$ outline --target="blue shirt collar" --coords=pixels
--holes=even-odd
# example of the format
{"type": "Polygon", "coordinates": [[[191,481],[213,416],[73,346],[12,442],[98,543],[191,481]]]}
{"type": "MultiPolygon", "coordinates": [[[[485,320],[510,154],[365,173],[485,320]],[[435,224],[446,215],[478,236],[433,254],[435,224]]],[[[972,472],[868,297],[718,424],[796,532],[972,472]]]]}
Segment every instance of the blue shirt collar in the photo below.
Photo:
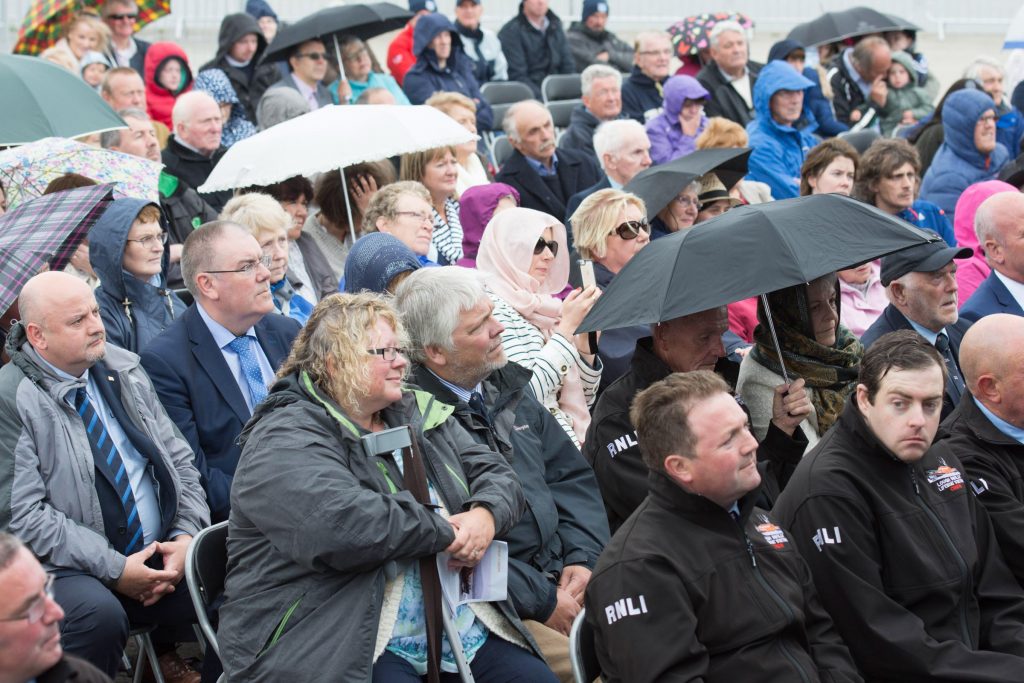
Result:
{"type": "Polygon", "coordinates": [[[998,417],[972,395],[971,399],[979,409],[986,417],[1001,433],[1023,445],[1024,445],[1024,429],[1015,426],[998,417]]]}
{"type": "Polygon", "coordinates": [[[549,169],[541,162],[533,158],[524,155],[524,157],[531,168],[541,176],[552,176],[557,175],[558,161],[556,152],[552,157],[551,169],[549,169]]]}
{"type": "Polygon", "coordinates": [[[920,325],[914,321],[907,318],[908,321],[913,328],[932,345],[934,346],[939,334],[945,332],[944,328],[938,332],[934,332],[920,325]]]}
{"type": "Polygon", "coordinates": [[[66,372],[58,368],[45,359],[37,350],[36,354],[41,362],[45,364],[50,370],[60,378],[66,380],[75,380],[88,381],[88,368],[81,376],[77,377],[73,376],[66,372]]]}
{"type": "MultiPolygon", "coordinates": [[[[209,330],[218,348],[223,349],[235,339],[236,335],[211,317],[205,310],[202,305],[197,302],[196,305],[198,312],[209,330]]],[[[249,336],[256,339],[255,328],[251,326],[246,332],[244,336],[249,336]]]]}
{"type": "Polygon", "coordinates": [[[479,382],[471,391],[465,388],[450,382],[441,377],[428,368],[426,369],[441,383],[455,394],[460,401],[468,404],[472,393],[477,392],[482,394],[482,386],[479,382]]]}

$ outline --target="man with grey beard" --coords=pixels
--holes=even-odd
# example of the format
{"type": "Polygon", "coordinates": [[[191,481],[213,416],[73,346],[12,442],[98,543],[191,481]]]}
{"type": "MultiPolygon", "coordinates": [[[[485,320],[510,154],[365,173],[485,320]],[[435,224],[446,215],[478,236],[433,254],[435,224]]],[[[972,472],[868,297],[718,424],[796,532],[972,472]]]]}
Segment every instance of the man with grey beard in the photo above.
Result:
{"type": "Polygon", "coordinates": [[[194,623],[195,615],[183,578],[185,557],[193,536],[209,523],[209,511],[188,444],[165,413],[136,354],[106,344],[103,325],[92,289],[77,277],[61,272],[44,272],[27,281],[18,299],[21,320],[10,329],[6,348],[11,361],[0,370],[0,448],[5,464],[0,470],[0,528],[16,534],[54,577],[53,595],[65,614],[60,633],[65,651],[85,659],[113,677],[117,672],[131,623],[161,624],[153,634],[165,680],[197,682],[200,674],[188,668],[174,650],[173,629],[194,623]]]}
{"type": "Polygon", "coordinates": [[[521,480],[528,504],[523,518],[502,540],[509,544],[508,598],[537,641],[549,665],[562,681],[572,681],[567,637],[574,618],[579,613],[592,568],[609,537],[606,515],[592,470],[556,420],[535,398],[528,387],[532,372],[507,361],[500,337],[504,326],[493,317],[493,305],[474,271],[455,267],[424,268],[412,273],[397,289],[395,303],[409,335],[413,382],[454,408],[454,417],[476,440],[504,456],[521,480]]]}

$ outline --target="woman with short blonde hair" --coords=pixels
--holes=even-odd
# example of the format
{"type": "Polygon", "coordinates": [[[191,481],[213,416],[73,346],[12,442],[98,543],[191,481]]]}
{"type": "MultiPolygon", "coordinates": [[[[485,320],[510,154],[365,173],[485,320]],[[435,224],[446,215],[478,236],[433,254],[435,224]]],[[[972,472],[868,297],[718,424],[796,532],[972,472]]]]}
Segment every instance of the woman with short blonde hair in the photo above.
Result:
{"type": "MultiPolygon", "coordinates": [[[[459,167],[456,188],[456,195],[461,198],[462,193],[469,188],[490,183],[493,179],[487,168],[487,162],[478,152],[476,139],[453,147],[459,167]]],[[[458,92],[437,92],[424,103],[438,109],[454,120],[475,136],[478,132],[476,124],[477,104],[470,98],[458,92]]]]}
{"type": "Polygon", "coordinates": [[[427,257],[442,265],[454,265],[463,255],[462,246],[463,232],[459,215],[460,204],[457,198],[458,165],[455,148],[450,145],[429,150],[402,155],[399,180],[408,181],[418,181],[429,191],[433,226],[432,247],[427,257]]]}

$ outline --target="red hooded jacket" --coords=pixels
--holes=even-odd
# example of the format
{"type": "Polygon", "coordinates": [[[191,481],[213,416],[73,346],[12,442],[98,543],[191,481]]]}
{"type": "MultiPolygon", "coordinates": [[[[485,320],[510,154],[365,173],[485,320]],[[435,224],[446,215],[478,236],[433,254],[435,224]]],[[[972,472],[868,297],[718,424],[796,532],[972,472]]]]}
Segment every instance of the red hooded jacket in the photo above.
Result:
{"type": "Polygon", "coordinates": [[[163,123],[173,130],[172,115],[173,106],[178,96],[192,89],[193,78],[187,55],[181,46],[172,42],[157,42],[152,44],[146,54],[144,65],[144,79],[146,91],[147,111],[152,119],[163,123]],[[172,59],[179,60],[182,71],[182,81],[176,93],[170,91],[156,82],[156,75],[165,62],[172,59]]]}

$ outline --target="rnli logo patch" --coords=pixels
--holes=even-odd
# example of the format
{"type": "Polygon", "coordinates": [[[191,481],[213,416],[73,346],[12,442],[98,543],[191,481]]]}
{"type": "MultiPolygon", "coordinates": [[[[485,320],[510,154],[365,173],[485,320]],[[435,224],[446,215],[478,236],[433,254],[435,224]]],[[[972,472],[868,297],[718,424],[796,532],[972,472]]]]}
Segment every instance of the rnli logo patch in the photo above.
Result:
{"type": "Polygon", "coordinates": [[[784,531],[779,527],[773,523],[766,517],[761,515],[762,523],[755,525],[756,530],[761,533],[767,543],[777,549],[783,548],[788,541],[784,531]]]}
{"type": "Polygon", "coordinates": [[[926,477],[928,482],[936,487],[938,491],[956,491],[962,489],[964,485],[963,477],[959,470],[946,464],[944,461],[940,460],[940,466],[934,469],[926,471],[926,477]]]}

